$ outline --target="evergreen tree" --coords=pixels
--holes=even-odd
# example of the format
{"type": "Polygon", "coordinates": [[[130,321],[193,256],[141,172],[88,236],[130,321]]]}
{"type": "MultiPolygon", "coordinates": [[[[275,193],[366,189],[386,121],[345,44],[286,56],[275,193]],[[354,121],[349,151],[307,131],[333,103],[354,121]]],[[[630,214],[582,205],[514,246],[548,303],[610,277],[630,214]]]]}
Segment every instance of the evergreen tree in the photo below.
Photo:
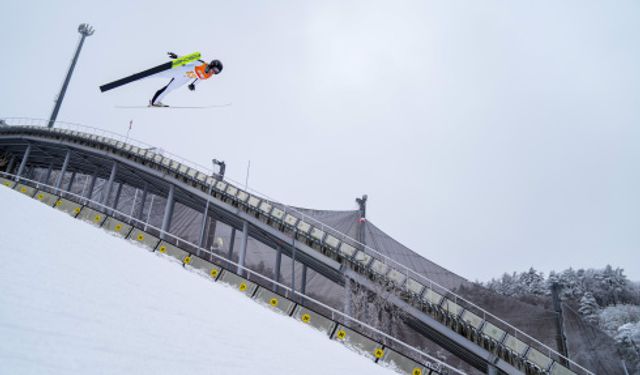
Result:
{"type": "Polygon", "coordinates": [[[590,292],[585,292],[580,301],[579,312],[585,321],[593,324],[597,324],[599,320],[599,314],[598,316],[599,307],[595,298],[590,292]]]}
{"type": "Polygon", "coordinates": [[[543,273],[536,271],[532,266],[528,272],[524,272],[519,275],[518,282],[519,286],[522,291],[522,295],[545,295],[545,282],[543,273]]]}

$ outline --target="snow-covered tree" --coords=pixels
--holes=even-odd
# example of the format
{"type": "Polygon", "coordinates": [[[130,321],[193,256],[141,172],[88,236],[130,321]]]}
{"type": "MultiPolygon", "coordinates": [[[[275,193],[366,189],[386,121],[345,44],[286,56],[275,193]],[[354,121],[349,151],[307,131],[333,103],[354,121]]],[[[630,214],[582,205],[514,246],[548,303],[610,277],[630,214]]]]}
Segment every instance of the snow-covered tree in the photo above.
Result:
{"type": "Polygon", "coordinates": [[[612,337],[615,337],[620,327],[628,323],[633,323],[640,322],[640,306],[620,304],[619,305],[609,306],[601,310],[599,314],[600,326],[604,331],[612,337]]]}
{"type": "Polygon", "coordinates": [[[599,317],[598,313],[599,311],[599,307],[594,296],[589,292],[585,292],[580,301],[579,312],[584,320],[593,324],[597,324],[599,321],[599,317]]]}
{"type": "Polygon", "coordinates": [[[545,281],[543,273],[536,271],[532,266],[529,271],[521,273],[518,278],[518,284],[522,290],[523,294],[532,295],[544,295],[546,291],[545,281]]]}
{"type": "Polygon", "coordinates": [[[634,323],[627,323],[619,327],[616,335],[614,338],[618,347],[628,366],[638,371],[634,373],[640,373],[640,322],[636,322],[634,323]]]}

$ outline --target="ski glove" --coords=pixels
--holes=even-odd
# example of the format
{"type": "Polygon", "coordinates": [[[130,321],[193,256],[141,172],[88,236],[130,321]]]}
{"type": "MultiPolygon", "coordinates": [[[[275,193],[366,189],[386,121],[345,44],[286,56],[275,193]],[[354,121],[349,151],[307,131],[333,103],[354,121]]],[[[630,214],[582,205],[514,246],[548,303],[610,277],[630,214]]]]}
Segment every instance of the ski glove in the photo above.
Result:
{"type": "Polygon", "coordinates": [[[169,52],[167,53],[170,58],[174,59],[178,58],[178,55],[172,52],[169,52]]]}

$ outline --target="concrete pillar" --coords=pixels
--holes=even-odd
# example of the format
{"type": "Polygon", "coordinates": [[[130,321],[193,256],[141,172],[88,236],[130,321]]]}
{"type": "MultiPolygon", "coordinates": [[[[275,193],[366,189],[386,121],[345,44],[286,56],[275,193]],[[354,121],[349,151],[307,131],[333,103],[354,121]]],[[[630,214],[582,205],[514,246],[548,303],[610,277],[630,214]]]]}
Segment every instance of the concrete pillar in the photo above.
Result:
{"type": "Polygon", "coordinates": [[[19,179],[22,175],[26,166],[27,161],[30,155],[31,149],[32,148],[31,144],[28,144],[23,157],[16,174],[15,181],[18,181],[19,179]]]}
{"type": "Polygon", "coordinates": [[[172,213],[173,215],[175,186],[171,183],[169,186],[169,191],[168,196],[166,202],[162,224],[162,233],[160,234],[160,238],[163,239],[165,238],[165,232],[168,233],[170,228],[172,213]]]}
{"type": "Polygon", "coordinates": [[[69,162],[71,154],[70,151],[67,151],[63,164],[59,173],[56,180],[54,187],[58,189],[62,188],[61,187],[64,175],[65,174],[68,167],[69,162]]]}
{"type": "MultiPolygon", "coordinates": [[[[241,266],[245,266],[246,250],[247,250],[248,242],[248,222],[244,220],[243,225],[242,240],[241,245],[238,263],[241,266]]],[[[239,268],[239,273],[242,277],[245,274],[244,270],[240,269],[239,268]]]]}
{"type": "Polygon", "coordinates": [[[108,180],[103,190],[102,194],[101,203],[105,205],[108,205],[108,201],[117,172],[117,166],[118,166],[117,162],[113,162],[112,169],[108,180]]]}

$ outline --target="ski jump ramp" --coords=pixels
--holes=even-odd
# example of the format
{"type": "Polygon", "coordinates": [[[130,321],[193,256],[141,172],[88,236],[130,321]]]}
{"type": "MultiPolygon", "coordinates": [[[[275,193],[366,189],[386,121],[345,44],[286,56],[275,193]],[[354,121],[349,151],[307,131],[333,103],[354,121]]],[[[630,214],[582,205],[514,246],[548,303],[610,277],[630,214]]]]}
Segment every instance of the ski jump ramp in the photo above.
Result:
{"type": "Polygon", "coordinates": [[[4,119],[0,131],[0,183],[75,217],[101,227],[117,235],[178,259],[187,267],[207,273],[213,281],[228,283],[254,299],[326,333],[329,338],[342,342],[375,361],[393,367],[406,374],[464,373],[440,361],[394,334],[401,325],[405,336],[427,338],[478,370],[490,374],[594,374],[529,335],[454,293],[425,275],[327,225],[304,212],[242,188],[212,171],[137,141],[98,129],[60,122],[53,128],[46,128],[48,120],[4,119]],[[354,284],[370,296],[380,295],[400,319],[382,323],[355,319],[350,315],[354,284]]]}

